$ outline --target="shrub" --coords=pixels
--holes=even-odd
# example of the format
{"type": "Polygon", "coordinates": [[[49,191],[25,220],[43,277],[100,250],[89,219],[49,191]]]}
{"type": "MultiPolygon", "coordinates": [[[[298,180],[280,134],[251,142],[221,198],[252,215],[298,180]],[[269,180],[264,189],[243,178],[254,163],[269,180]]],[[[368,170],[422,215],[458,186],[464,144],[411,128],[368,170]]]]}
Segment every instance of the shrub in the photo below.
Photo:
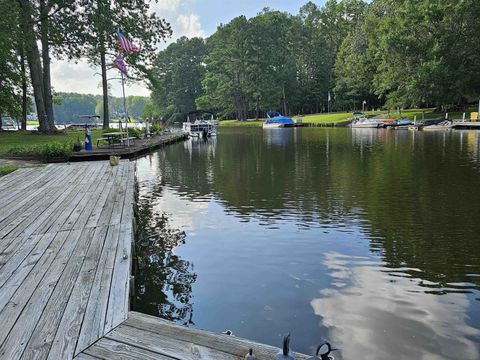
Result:
{"type": "Polygon", "coordinates": [[[162,129],[160,124],[159,123],[156,123],[152,124],[150,128],[150,132],[153,134],[158,134],[160,133],[162,129]]]}
{"type": "Polygon", "coordinates": [[[40,154],[42,161],[47,162],[59,160],[62,161],[67,161],[71,157],[73,149],[73,145],[70,141],[66,143],[53,143],[42,146],[40,150],[40,154]]]}
{"type": "Polygon", "coordinates": [[[129,126],[128,130],[129,134],[130,137],[134,137],[139,139],[143,138],[144,134],[144,130],[135,128],[134,127],[130,128],[129,126]]]}
{"type": "Polygon", "coordinates": [[[73,146],[73,142],[59,143],[53,142],[53,143],[41,145],[36,145],[26,146],[22,145],[13,147],[8,150],[7,155],[18,157],[23,157],[39,159],[44,162],[59,161],[67,161],[70,157],[72,153],[73,146]]]}

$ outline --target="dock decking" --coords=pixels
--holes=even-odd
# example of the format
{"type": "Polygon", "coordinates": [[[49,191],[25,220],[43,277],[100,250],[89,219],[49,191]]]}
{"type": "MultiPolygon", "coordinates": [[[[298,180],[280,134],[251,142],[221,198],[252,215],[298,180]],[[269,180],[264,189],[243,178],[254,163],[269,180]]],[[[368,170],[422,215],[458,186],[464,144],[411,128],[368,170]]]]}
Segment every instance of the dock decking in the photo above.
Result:
{"type": "Polygon", "coordinates": [[[96,147],[91,151],[82,150],[82,151],[73,153],[70,160],[73,161],[90,161],[107,160],[112,155],[119,156],[123,159],[129,159],[134,158],[166,145],[186,139],[187,135],[179,132],[178,133],[174,133],[159,135],[146,139],[139,139],[135,140],[135,144],[129,147],[123,146],[110,147],[106,146],[96,147]]]}
{"type": "Polygon", "coordinates": [[[79,353],[125,320],[128,314],[128,292],[130,271],[134,191],[134,163],[121,162],[119,166],[112,167],[106,162],[69,165],[52,165],[39,169],[21,169],[0,179],[0,359],[68,359],[79,353]]]}
{"type": "MultiPolygon", "coordinates": [[[[127,160],[112,168],[106,161],[82,163],[49,165],[43,168],[24,168],[0,178],[0,359],[184,359],[243,359],[249,348],[253,347],[258,359],[272,359],[279,349],[234,337],[181,326],[158,318],[129,311],[129,281],[131,268],[134,213],[135,165],[127,160]]],[[[298,354],[297,359],[307,359],[304,355],[298,354]]]]}

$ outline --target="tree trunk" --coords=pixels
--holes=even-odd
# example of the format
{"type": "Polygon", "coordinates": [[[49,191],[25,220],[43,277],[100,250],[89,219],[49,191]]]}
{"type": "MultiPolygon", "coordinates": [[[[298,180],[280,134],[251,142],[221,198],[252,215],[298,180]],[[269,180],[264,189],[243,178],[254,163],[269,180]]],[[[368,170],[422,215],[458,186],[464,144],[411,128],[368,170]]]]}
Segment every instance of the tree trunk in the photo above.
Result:
{"type": "Polygon", "coordinates": [[[43,64],[43,87],[45,108],[47,119],[48,132],[56,130],[54,118],[51,85],[50,63],[49,48],[49,33],[48,16],[49,8],[45,0],[40,1],[41,29],[42,58],[43,64]]]}
{"type": "Polygon", "coordinates": [[[107,73],[106,62],[105,49],[102,43],[101,52],[100,50],[101,64],[102,83],[103,95],[103,129],[105,129],[109,128],[109,114],[108,91],[107,73]]]}
{"type": "Polygon", "coordinates": [[[25,47],[23,43],[21,45],[21,54],[20,58],[21,64],[22,91],[22,113],[21,130],[26,130],[27,128],[27,111],[28,103],[27,83],[25,63],[26,59],[25,58],[25,47]]]}
{"type": "Polygon", "coordinates": [[[285,91],[285,86],[283,83],[282,88],[283,104],[283,110],[284,114],[282,115],[286,116],[288,115],[287,108],[286,98],[285,91]]]}
{"type": "Polygon", "coordinates": [[[27,62],[28,62],[33,90],[39,123],[39,130],[48,132],[50,129],[47,119],[44,98],[42,79],[42,67],[40,59],[40,53],[37,45],[35,33],[33,27],[32,10],[30,1],[26,0],[22,0],[20,3],[22,8],[22,26],[24,30],[27,62]]]}

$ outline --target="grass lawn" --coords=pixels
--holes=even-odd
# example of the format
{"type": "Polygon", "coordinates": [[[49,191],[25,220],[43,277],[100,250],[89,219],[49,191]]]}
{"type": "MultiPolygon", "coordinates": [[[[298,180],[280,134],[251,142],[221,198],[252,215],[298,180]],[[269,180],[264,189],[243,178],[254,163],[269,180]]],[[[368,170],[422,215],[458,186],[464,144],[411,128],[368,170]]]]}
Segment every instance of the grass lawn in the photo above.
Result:
{"type": "MultiPolygon", "coordinates": [[[[427,108],[425,109],[414,109],[402,110],[400,114],[395,110],[392,110],[389,115],[388,111],[370,112],[365,112],[366,115],[382,115],[388,118],[395,118],[406,117],[413,120],[416,115],[417,121],[421,121],[422,117],[422,113],[424,113],[425,119],[437,118],[445,115],[445,113],[434,112],[434,108],[427,108]]],[[[346,121],[348,118],[352,117],[352,112],[337,112],[326,114],[325,113],[308,115],[300,117],[304,123],[334,123],[346,121]]],[[[248,121],[226,120],[220,122],[220,126],[237,127],[261,127],[263,122],[264,121],[246,120],[248,121]]],[[[452,112],[448,114],[450,119],[458,120],[462,119],[463,112],[452,112]]],[[[466,120],[470,120],[470,112],[479,110],[475,108],[471,108],[466,111],[466,120]]],[[[293,116],[292,118],[298,118],[298,116],[293,116]]]]}
{"type": "MultiPolygon", "coordinates": [[[[68,131],[53,135],[45,135],[32,132],[24,131],[0,132],[0,157],[8,153],[10,149],[18,147],[33,147],[56,143],[61,144],[74,143],[79,137],[80,141],[84,141],[84,130],[70,130],[68,131]]],[[[102,130],[92,130],[92,136],[93,144],[96,145],[96,139],[102,136],[102,130]]]]}
{"type": "Polygon", "coordinates": [[[221,126],[230,127],[261,127],[263,123],[263,121],[249,120],[245,121],[229,120],[223,120],[219,122],[220,127],[221,126]]]}
{"type": "Polygon", "coordinates": [[[0,177],[1,177],[10,173],[18,169],[18,167],[10,165],[5,165],[7,166],[0,166],[0,177]]]}
{"type": "MultiPolygon", "coordinates": [[[[337,112],[339,113],[321,114],[315,114],[303,116],[292,116],[293,119],[297,118],[301,118],[304,123],[332,123],[345,121],[352,116],[352,112],[337,112]]],[[[259,121],[251,120],[244,121],[230,120],[220,121],[220,126],[245,127],[261,127],[264,120],[259,121]]],[[[367,112],[367,114],[371,114],[373,112],[367,112]]]]}
{"type": "MultiPolygon", "coordinates": [[[[333,113],[325,114],[326,113],[308,115],[301,117],[302,121],[305,123],[334,123],[347,121],[350,117],[354,116],[352,112],[337,112],[333,113]]],[[[364,112],[368,115],[373,114],[381,114],[381,112],[364,112]]]]}

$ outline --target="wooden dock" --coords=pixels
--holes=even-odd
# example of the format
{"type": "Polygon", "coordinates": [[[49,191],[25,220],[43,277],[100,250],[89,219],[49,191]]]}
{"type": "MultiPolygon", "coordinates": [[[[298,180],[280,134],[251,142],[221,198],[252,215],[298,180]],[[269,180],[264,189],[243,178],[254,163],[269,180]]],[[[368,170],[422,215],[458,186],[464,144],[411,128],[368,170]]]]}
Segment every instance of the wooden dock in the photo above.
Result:
{"type": "Polygon", "coordinates": [[[103,146],[97,147],[94,143],[94,150],[88,151],[83,150],[79,152],[76,152],[71,155],[70,161],[80,162],[81,161],[92,161],[107,160],[112,155],[119,156],[123,159],[132,159],[138,157],[151,151],[176,142],[184,140],[187,138],[187,134],[180,132],[174,133],[159,135],[146,139],[136,139],[130,147],[118,145],[114,147],[103,146]]]}
{"type": "MultiPolygon", "coordinates": [[[[104,161],[72,164],[52,164],[42,168],[24,168],[0,178],[0,359],[242,359],[251,346],[259,359],[272,359],[279,349],[230,336],[188,328],[157,318],[129,311],[129,287],[131,271],[134,211],[135,164],[126,160],[114,167],[104,161]]],[[[298,359],[308,358],[299,354],[298,359]]]]}

